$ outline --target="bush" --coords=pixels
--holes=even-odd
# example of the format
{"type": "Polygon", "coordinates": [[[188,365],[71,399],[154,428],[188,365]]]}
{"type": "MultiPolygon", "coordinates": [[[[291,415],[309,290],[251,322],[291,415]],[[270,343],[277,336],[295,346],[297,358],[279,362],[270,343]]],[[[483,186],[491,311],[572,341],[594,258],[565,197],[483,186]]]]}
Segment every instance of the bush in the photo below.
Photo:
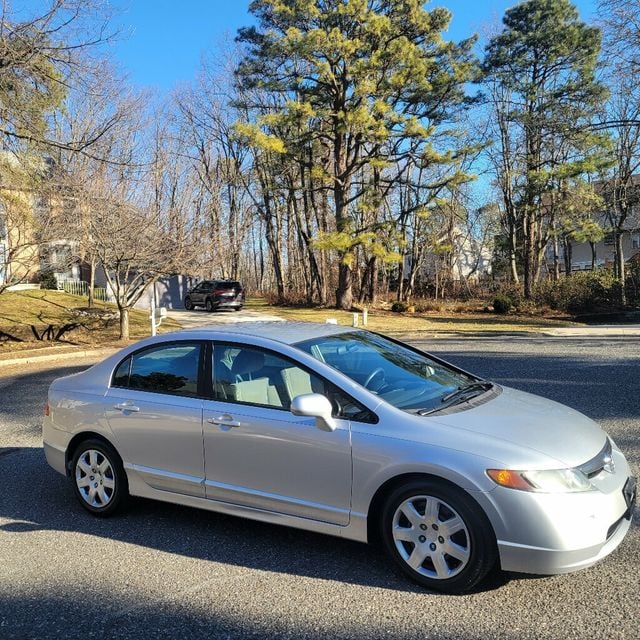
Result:
{"type": "Polygon", "coordinates": [[[508,313],[513,305],[512,299],[507,295],[503,293],[498,293],[494,299],[493,304],[493,308],[495,312],[500,314],[504,314],[508,313]]]}
{"type": "Polygon", "coordinates": [[[524,293],[522,285],[520,284],[501,282],[496,282],[493,291],[495,297],[503,296],[509,299],[512,307],[519,309],[524,300],[524,293]]]}
{"type": "Polygon", "coordinates": [[[416,309],[419,313],[434,312],[441,312],[443,308],[443,303],[439,301],[431,300],[421,300],[416,305],[416,309]]]}
{"type": "Polygon", "coordinates": [[[534,292],[535,301],[539,304],[547,304],[550,308],[573,313],[588,312],[604,308],[616,307],[619,303],[621,298],[621,285],[619,280],[614,277],[611,271],[607,270],[580,272],[573,273],[570,277],[563,277],[558,282],[546,281],[538,284],[534,292]]]}
{"type": "Polygon", "coordinates": [[[391,308],[392,312],[400,313],[405,312],[409,309],[409,307],[408,303],[401,301],[397,301],[392,304],[391,308]]]}
{"type": "Polygon", "coordinates": [[[39,273],[40,288],[43,289],[58,290],[58,285],[56,277],[53,272],[49,271],[43,271],[39,273]]]}

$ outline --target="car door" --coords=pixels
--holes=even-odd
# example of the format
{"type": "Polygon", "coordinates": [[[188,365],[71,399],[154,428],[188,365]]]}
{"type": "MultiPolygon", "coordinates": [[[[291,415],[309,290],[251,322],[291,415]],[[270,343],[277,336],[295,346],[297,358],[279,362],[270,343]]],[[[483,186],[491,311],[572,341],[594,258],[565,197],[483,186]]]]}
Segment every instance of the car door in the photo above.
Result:
{"type": "Polygon", "coordinates": [[[194,288],[191,294],[191,299],[193,304],[202,305],[204,304],[204,297],[203,293],[204,293],[205,282],[201,282],[194,288]]]}
{"type": "Polygon", "coordinates": [[[202,379],[201,372],[204,362],[204,344],[197,341],[176,341],[145,348],[128,356],[117,367],[106,395],[106,416],[126,466],[134,470],[147,484],[155,489],[204,497],[204,465],[202,431],[203,400],[201,391],[202,379]]]}
{"type": "Polygon", "coordinates": [[[291,399],[304,393],[325,392],[325,382],[294,362],[270,351],[233,343],[216,343],[213,348],[213,400],[204,402],[204,430],[206,498],[341,525],[348,525],[351,494],[351,442],[349,421],[338,417],[336,430],[331,432],[322,431],[315,426],[315,419],[295,416],[289,410],[291,399]]]}

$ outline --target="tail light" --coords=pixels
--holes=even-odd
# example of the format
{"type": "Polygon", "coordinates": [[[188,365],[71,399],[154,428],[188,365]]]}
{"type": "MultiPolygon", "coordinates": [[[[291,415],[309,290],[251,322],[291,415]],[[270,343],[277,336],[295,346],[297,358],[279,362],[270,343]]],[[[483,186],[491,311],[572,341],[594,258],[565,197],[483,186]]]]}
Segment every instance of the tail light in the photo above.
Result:
{"type": "Polygon", "coordinates": [[[216,295],[220,295],[226,293],[227,291],[223,289],[217,289],[212,292],[216,295]]]}
{"type": "Polygon", "coordinates": [[[50,409],[48,401],[47,401],[44,406],[44,416],[48,417],[50,414],[50,409]]]}

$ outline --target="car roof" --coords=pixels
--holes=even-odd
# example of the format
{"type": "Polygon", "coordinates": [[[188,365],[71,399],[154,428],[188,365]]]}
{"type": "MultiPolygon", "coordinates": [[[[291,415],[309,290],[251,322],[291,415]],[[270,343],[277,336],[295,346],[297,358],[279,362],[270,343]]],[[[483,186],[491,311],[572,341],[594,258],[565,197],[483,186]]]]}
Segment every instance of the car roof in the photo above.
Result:
{"type": "Polygon", "coordinates": [[[170,334],[163,334],[164,339],[168,336],[183,337],[187,334],[189,338],[212,339],[223,339],[227,336],[231,339],[235,337],[250,336],[258,336],[286,344],[292,344],[314,338],[351,332],[359,330],[351,327],[341,326],[333,324],[326,324],[306,322],[272,321],[249,321],[229,324],[215,324],[193,328],[189,328],[170,334]]]}

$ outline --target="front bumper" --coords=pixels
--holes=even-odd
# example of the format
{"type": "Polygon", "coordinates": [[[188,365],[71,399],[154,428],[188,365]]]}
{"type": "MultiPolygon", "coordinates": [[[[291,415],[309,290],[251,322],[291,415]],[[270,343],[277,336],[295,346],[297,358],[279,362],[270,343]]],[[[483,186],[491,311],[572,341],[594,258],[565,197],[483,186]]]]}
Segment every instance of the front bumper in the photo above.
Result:
{"type": "Polygon", "coordinates": [[[488,493],[495,510],[491,518],[496,534],[501,566],[506,571],[540,574],[557,574],[571,572],[594,564],[615,550],[624,538],[631,524],[635,500],[635,481],[630,475],[630,470],[624,456],[614,449],[615,473],[603,472],[592,480],[596,490],[577,493],[555,494],[532,493],[499,487],[488,493]]]}
{"type": "Polygon", "coordinates": [[[499,555],[502,569],[506,571],[547,575],[568,573],[591,566],[604,558],[615,550],[623,540],[631,524],[631,518],[627,519],[623,518],[618,525],[611,537],[602,544],[597,544],[587,548],[572,550],[560,550],[521,545],[502,541],[498,542],[499,555]]]}

